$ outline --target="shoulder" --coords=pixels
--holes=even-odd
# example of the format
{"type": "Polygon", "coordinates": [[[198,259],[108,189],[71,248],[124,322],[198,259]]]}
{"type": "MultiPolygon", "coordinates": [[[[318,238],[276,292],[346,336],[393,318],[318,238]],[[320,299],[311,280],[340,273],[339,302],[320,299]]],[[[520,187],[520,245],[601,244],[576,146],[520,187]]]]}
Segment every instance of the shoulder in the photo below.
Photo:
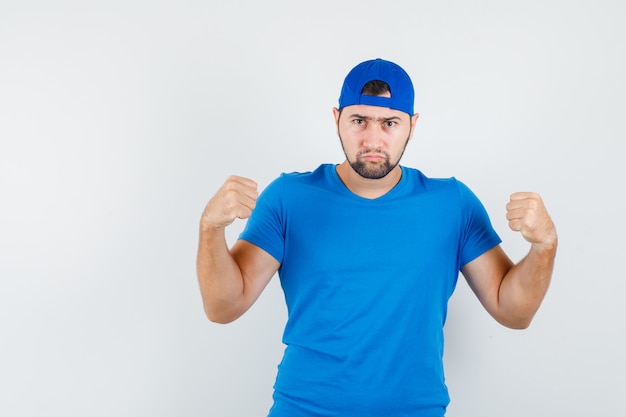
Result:
{"type": "Polygon", "coordinates": [[[466,183],[453,176],[449,177],[429,177],[417,169],[413,168],[402,167],[406,182],[405,193],[412,197],[417,197],[421,196],[431,201],[451,207],[455,207],[462,212],[470,212],[482,206],[482,204],[477,196],[466,183]]]}
{"type": "Polygon", "coordinates": [[[470,190],[466,185],[455,177],[430,177],[426,175],[419,169],[402,166],[403,174],[409,187],[414,191],[437,191],[435,190],[451,192],[455,194],[465,193],[470,190]]]}
{"type": "Polygon", "coordinates": [[[327,188],[333,184],[333,178],[335,165],[329,164],[323,164],[311,171],[301,171],[283,172],[269,184],[267,188],[280,189],[284,190],[303,189],[307,186],[327,188]]]}
{"type": "Polygon", "coordinates": [[[333,187],[332,171],[335,165],[327,164],[323,164],[311,171],[301,171],[283,172],[266,186],[262,193],[263,198],[268,198],[284,200],[288,200],[297,199],[301,196],[310,194],[314,190],[327,190],[333,187]]]}
{"type": "Polygon", "coordinates": [[[302,183],[315,182],[320,180],[326,178],[331,175],[331,171],[335,166],[331,164],[320,164],[315,170],[309,171],[302,171],[284,172],[276,179],[286,183],[302,183]]]}

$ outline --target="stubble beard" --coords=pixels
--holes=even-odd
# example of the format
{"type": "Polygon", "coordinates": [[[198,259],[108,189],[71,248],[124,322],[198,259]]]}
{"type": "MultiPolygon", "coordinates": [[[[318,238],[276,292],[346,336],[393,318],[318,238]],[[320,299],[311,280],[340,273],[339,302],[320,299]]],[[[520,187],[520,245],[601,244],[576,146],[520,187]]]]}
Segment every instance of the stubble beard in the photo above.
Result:
{"type": "Polygon", "coordinates": [[[356,161],[352,161],[348,160],[353,170],[358,173],[362,177],[368,179],[380,179],[386,177],[397,164],[392,164],[388,154],[384,152],[377,152],[378,155],[384,156],[384,160],[378,163],[375,163],[363,160],[361,156],[357,154],[356,161]]]}
{"type": "Polygon", "coordinates": [[[388,153],[378,149],[365,149],[358,152],[354,161],[350,159],[343,147],[343,142],[340,137],[345,156],[348,162],[354,171],[362,177],[368,179],[381,179],[388,175],[399,163],[408,143],[409,138],[407,138],[401,153],[395,162],[392,162],[388,153]],[[383,161],[376,163],[367,161],[363,159],[363,156],[368,154],[375,154],[383,157],[383,161]]]}

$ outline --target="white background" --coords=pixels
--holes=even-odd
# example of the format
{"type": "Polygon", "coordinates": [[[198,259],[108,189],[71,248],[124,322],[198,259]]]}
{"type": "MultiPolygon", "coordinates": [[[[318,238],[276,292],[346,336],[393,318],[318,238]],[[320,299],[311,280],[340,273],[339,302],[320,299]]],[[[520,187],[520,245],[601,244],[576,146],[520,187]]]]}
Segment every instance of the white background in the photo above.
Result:
{"type": "MultiPolygon", "coordinates": [[[[512,259],[522,258],[528,245],[507,227],[503,210],[511,192],[531,190],[541,192],[561,235],[554,282],[531,328],[518,332],[500,327],[484,311],[462,279],[450,303],[445,362],[452,401],[448,417],[623,416],[626,386],[624,282],[625,190],[626,39],[625,8],[621,0],[441,1],[135,1],[0,1],[0,416],[265,416],[271,404],[272,385],[283,348],[280,340],[286,312],[277,278],[245,316],[228,326],[209,323],[204,317],[195,274],[198,219],[204,205],[231,172],[256,179],[262,188],[282,171],[311,170],[323,162],[341,162],[342,155],[331,117],[344,76],[359,61],[379,57],[396,61],[412,75],[416,89],[416,110],[422,115],[403,162],[435,177],[457,176],[481,197],[512,259]]],[[[237,222],[228,230],[233,243],[244,222],[237,222]]]]}

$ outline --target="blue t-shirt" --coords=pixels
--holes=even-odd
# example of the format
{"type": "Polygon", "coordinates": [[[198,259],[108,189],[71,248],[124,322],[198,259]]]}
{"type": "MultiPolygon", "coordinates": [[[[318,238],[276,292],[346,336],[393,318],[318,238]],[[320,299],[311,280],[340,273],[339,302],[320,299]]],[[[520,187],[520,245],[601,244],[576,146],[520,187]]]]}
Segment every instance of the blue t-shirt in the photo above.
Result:
{"type": "Polygon", "coordinates": [[[270,417],[358,417],[443,416],[449,401],[443,370],[443,333],[448,301],[454,290],[461,267],[500,243],[483,206],[470,189],[456,179],[429,179],[418,170],[402,167],[402,178],[392,190],[377,199],[362,198],[349,191],[338,176],[335,165],[323,164],[313,172],[282,174],[262,192],[240,238],[255,244],[273,256],[281,264],[278,271],[287,304],[288,318],[283,337],[286,349],[278,370],[270,417]]]}

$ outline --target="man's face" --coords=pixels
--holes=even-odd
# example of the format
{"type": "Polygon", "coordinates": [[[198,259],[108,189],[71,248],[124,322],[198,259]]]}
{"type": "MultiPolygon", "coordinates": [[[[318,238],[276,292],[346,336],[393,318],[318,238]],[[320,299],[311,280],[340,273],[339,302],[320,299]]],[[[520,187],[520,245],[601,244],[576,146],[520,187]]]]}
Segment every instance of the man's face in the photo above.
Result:
{"type": "Polygon", "coordinates": [[[371,179],[379,179],[384,177],[398,165],[408,142],[412,136],[415,123],[418,117],[417,113],[411,118],[407,113],[383,107],[364,105],[347,106],[341,111],[334,109],[335,119],[340,140],[346,157],[350,165],[361,177],[371,179]]]}

